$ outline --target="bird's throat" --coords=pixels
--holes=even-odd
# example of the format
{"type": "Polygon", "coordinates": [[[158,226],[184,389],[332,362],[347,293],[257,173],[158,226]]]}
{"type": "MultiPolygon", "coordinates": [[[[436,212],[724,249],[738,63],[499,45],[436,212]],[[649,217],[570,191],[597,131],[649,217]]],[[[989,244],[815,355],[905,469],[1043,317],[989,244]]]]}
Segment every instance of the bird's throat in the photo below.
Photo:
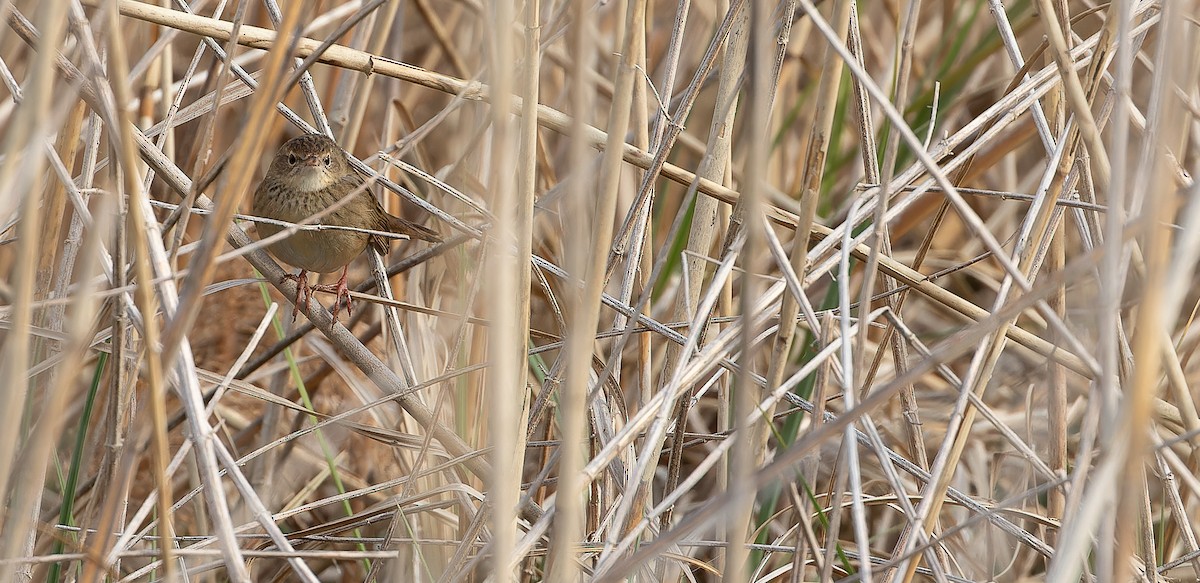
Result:
{"type": "Polygon", "coordinates": [[[294,174],[292,186],[294,190],[302,192],[313,192],[325,189],[335,182],[335,177],[329,172],[322,168],[314,167],[301,169],[294,174]]]}

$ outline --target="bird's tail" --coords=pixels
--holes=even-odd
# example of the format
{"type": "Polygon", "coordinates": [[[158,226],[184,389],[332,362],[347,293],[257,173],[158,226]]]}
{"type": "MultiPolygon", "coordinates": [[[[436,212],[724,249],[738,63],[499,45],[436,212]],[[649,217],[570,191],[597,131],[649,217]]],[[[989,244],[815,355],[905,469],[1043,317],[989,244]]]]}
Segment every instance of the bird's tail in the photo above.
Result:
{"type": "Polygon", "coordinates": [[[434,243],[438,243],[443,240],[442,236],[436,232],[428,228],[398,217],[388,215],[388,230],[400,234],[405,234],[412,238],[426,241],[434,243]]]}

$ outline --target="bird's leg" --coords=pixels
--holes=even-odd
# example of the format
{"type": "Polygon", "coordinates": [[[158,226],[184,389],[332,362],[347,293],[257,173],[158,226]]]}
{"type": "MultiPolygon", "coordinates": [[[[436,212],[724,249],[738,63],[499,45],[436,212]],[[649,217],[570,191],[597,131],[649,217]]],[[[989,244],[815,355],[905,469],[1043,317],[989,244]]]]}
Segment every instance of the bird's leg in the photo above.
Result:
{"type": "Polygon", "coordinates": [[[348,269],[350,265],[346,265],[343,269],[341,276],[337,283],[333,285],[325,285],[315,286],[311,289],[328,292],[332,292],[336,294],[336,299],[333,307],[332,314],[335,323],[337,320],[341,299],[345,299],[348,316],[353,316],[351,298],[347,283],[348,269]]]}
{"type": "Polygon", "coordinates": [[[297,275],[287,274],[283,275],[284,279],[295,281],[297,285],[297,290],[295,300],[295,304],[293,312],[292,321],[294,324],[297,315],[300,310],[301,302],[306,302],[311,296],[311,292],[312,288],[308,285],[307,278],[307,271],[302,269],[297,275]]]}

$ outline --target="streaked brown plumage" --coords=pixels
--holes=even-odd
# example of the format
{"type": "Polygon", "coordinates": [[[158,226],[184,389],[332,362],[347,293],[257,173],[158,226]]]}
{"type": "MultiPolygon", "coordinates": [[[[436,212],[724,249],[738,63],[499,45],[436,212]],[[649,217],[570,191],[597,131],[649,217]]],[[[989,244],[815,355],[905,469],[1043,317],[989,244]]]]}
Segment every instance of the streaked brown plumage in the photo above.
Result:
{"type": "MultiPolygon", "coordinates": [[[[322,224],[343,226],[398,233],[433,242],[442,240],[436,232],[386,213],[367,187],[364,180],[351,166],[345,154],[332,139],[320,134],[309,134],[292,139],[281,147],[254,195],[253,215],[294,223],[300,223],[333,206],[349,195],[350,199],[315,222],[322,224]]],[[[388,250],[388,239],[382,236],[343,230],[302,231],[268,245],[269,251],[278,259],[301,270],[298,275],[288,277],[298,282],[296,304],[306,300],[312,290],[336,292],[339,299],[345,298],[350,312],[350,297],[346,282],[348,265],[370,245],[384,255],[388,250]],[[323,273],[336,271],[340,267],[343,274],[336,285],[308,286],[307,271],[323,273]]],[[[285,228],[274,224],[257,223],[261,238],[273,236],[285,228]]],[[[337,302],[332,316],[337,319],[337,302]]]]}

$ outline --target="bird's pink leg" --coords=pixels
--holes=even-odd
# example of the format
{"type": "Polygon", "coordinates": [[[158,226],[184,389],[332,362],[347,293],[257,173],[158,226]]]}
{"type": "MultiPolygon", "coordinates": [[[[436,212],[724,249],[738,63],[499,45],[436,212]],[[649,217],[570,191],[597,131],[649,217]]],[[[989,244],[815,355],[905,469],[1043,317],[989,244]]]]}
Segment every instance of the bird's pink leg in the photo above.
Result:
{"type": "Polygon", "coordinates": [[[296,282],[297,286],[297,290],[295,300],[295,304],[293,312],[292,321],[294,324],[297,314],[300,310],[301,302],[306,302],[311,296],[311,292],[312,288],[307,283],[307,270],[301,270],[298,274],[294,275],[288,274],[284,274],[284,279],[288,279],[296,282]]]}
{"type": "Polygon", "coordinates": [[[337,320],[341,299],[345,299],[348,316],[353,316],[351,298],[347,283],[348,270],[349,264],[343,268],[341,276],[337,283],[333,285],[326,285],[314,286],[313,289],[321,291],[332,292],[336,294],[335,304],[333,306],[332,315],[335,323],[337,320]]]}

